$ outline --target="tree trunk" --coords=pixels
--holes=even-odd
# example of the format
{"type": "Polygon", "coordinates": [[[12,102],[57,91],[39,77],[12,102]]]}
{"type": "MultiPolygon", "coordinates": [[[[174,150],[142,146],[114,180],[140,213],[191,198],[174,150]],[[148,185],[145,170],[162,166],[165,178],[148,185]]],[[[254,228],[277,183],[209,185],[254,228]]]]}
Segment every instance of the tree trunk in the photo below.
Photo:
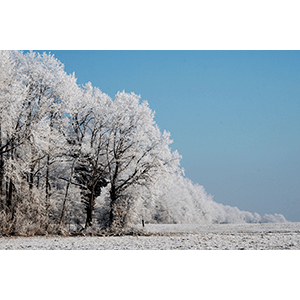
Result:
{"type": "Polygon", "coordinates": [[[89,198],[89,203],[87,209],[87,217],[85,226],[86,228],[92,226],[93,224],[93,214],[94,206],[95,190],[95,186],[97,182],[97,163],[94,169],[92,181],[92,189],[91,194],[89,198]]]}
{"type": "Polygon", "coordinates": [[[71,168],[71,172],[68,183],[67,184],[64,198],[62,210],[59,226],[61,226],[63,223],[65,217],[65,213],[66,201],[68,196],[68,192],[70,185],[74,170],[75,160],[74,160],[71,168]]]}
{"type": "Polygon", "coordinates": [[[92,206],[93,202],[93,196],[92,194],[89,200],[89,204],[87,208],[87,216],[86,221],[85,228],[92,226],[93,210],[92,206]]]}
{"type": "Polygon", "coordinates": [[[109,227],[111,228],[115,222],[116,205],[116,197],[115,190],[114,186],[112,186],[110,192],[110,208],[109,223],[109,227]]]}
{"type": "Polygon", "coordinates": [[[87,212],[86,212],[87,214],[85,228],[92,226],[93,218],[93,210],[94,202],[93,204],[94,200],[94,188],[92,188],[92,192],[90,196],[89,197],[88,201],[87,212]]]}
{"type": "Polygon", "coordinates": [[[29,180],[29,190],[32,191],[33,187],[34,173],[33,175],[34,170],[34,166],[32,166],[30,167],[29,180]]]}
{"type": "MultiPolygon", "coordinates": [[[[46,185],[45,189],[46,195],[46,207],[47,213],[50,206],[50,182],[49,178],[50,160],[50,147],[48,147],[47,161],[46,166],[46,185]]],[[[53,123],[53,112],[51,112],[50,115],[50,134],[49,141],[50,145],[52,143],[52,139],[53,123]]]]}
{"type": "Polygon", "coordinates": [[[46,174],[46,185],[45,189],[46,197],[46,210],[48,213],[49,206],[50,208],[50,196],[49,189],[50,185],[49,180],[49,176],[50,160],[50,156],[48,153],[47,157],[46,174]]]}
{"type": "Polygon", "coordinates": [[[31,202],[32,200],[32,192],[34,180],[34,171],[35,167],[34,158],[34,148],[32,144],[31,146],[31,161],[29,173],[29,178],[28,182],[29,188],[29,196],[31,202]]]}
{"type": "Polygon", "coordinates": [[[63,223],[65,216],[65,206],[68,194],[69,187],[70,185],[70,180],[67,184],[63,203],[62,211],[60,219],[59,225],[60,227],[63,223]]]}
{"type": "Polygon", "coordinates": [[[4,167],[3,154],[1,154],[0,159],[0,210],[3,209],[4,209],[4,205],[3,188],[4,171],[4,167]]]}
{"type": "MultiPolygon", "coordinates": [[[[7,212],[12,212],[12,205],[13,187],[13,183],[12,178],[9,178],[9,182],[6,183],[6,204],[7,212]]],[[[12,160],[13,158],[13,150],[12,150],[8,152],[8,155],[10,155],[12,160]]],[[[13,149],[13,141],[11,141],[11,149],[13,149]]]]}
{"type": "Polygon", "coordinates": [[[7,185],[8,190],[7,191],[6,205],[9,211],[13,210],[12,209],[12,200],[13,186],[12,179],[10,179],[8,184],[7,185]]]}
{"type": "MultiPolygon", "coordinates": [[[[1,150],[0,157],[0,210],[3,209],[4,209],[3,196],[3,185],[4,169],[4,165],[3,154],[1,150]]],[[[0,123],[0,148],[2,148],[2,137],[1,120],[0,123]]]]}
{"type": "Polygon", "coordinates": [[[117,161],[113,177],[111,182],[110,197],[110,210],[109,223],[109,227],[111,227],[115,225],[116,223],[116,215],[117,211],[116,204],[117,197],[116,192],[116,182],[118,174],[119,168],[119,164],[117,161]]]}
{"type": "Polygon", "coordinates": [[[34,172],[33,174],[34,170],[34,168],[33,163],[30,167],[29,177],[28,179],[29,195],[29,201],[32,202],[33,200],[32,189],[33,191],[34,172]]]}
{"type": "MultiPolygon", "coordinates": [[[[39,188],[40,178],[40,171],[38,171],[37,176],[36,188],[38,189],[39,188]]],[[[39,159],[38,166],[38,170],[40,170],[40,161],[39,159]]]]}

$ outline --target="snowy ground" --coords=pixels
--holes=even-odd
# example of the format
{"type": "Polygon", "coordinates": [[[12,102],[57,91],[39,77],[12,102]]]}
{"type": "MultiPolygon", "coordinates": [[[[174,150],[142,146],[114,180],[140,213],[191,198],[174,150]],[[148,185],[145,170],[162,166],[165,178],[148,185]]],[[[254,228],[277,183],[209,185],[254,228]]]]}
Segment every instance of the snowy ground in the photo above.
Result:
{"type": "Polygon", "coordinates": [[[158,250],[163,249],[167,250],[208,249],[216,250],[227,249],[245,250],[272,249],[276,250],[285,249],[300,249],[300,223],[269,223],[265,224],[227,224],[205,225],[192,225],[188,224],[178,225],[154,225],[146,224],[145,228],[150,232],[161,235],[145,236],[97,237],[45,237],[0,237],[0,250],[31,250],[35,249],[56,250],[158,250]]]}

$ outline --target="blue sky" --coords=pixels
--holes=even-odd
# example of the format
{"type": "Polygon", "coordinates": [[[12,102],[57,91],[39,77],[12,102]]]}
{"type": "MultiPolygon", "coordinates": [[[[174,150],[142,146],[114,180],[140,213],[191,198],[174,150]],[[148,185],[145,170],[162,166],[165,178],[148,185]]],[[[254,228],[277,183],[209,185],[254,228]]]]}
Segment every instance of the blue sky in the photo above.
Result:
{"type": "Polygon", "coordinates": [[[261,214],[270,213],[281,213],[290,221],[300,221],[300,161],[299,157],[300,143],[300,51],[66,51],[62,51],[51,51],[64,65],[67,73],[75,72],[79,84],[90,82],[112,97],[120,90],[140,94],[143,100],[147,100],[151,108],[156,111],[156,121],[161,129],[170,131],[173,140],[172,149],[176,149],[183,156],[182,165],[188,178],[204,186],[207,192],[213,195],[215,201],[227,205],[236,206],[240,209],[261,214]]]}

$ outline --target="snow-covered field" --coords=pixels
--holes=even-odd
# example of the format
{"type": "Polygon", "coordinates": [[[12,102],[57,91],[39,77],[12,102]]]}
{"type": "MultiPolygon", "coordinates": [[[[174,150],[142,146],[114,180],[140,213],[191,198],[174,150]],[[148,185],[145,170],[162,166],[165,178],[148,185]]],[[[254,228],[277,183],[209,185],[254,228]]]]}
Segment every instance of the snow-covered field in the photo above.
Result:
{"type": "Polygon", "coordinates": [[[276,250],[285,249],[300,249],[300,223],[288,223],[245,224],[231,224],[197,225],[186,224],[178,225],[154,225],[146,224],[145,229],[155,235],[149,236],[123,236],[119,237],[115,236],[107,237],[62,237],[58,236],[54,237],[47,236],[41,237],[0,237],[0,250],[39,250],[43,249],[48,250],[164,250],[169,250],[206,249],[217,250],[228,249],[245,250],[272,249],[276,250]]]}

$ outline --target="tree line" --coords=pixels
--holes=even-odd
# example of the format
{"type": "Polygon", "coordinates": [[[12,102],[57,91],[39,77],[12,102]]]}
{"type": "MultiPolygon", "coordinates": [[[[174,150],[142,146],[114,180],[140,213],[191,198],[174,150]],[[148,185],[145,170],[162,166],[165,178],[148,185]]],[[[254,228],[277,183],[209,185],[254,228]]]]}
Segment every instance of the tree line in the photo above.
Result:
{"type": "Polygon", "coordinates": [[[74,231],[99,229],[114,232],[122,230],[133,224],[149,222],[156,223],[196,223],[201,224],[224,223],[233,223],[286,222],[285,218],[280,214],[260,216],[214,202],[212,196],[207,194],[202,186],[193,183],[185,177],[183,170],[180,166],[180,156],[177,151],[172,152],[170,148],[171,141],[169,132],[161,132],[154,120],[154,113],[145,100],[141,102],[140,96],[133,93],[118,92],[113,99],[92,84],[78,85],[74,74],[66,74],[64,67],[52,54],[15,51],[0,51],[0,234],[28,235],[54,233],[70,233],[71,225],[74,231]]]}
{"type": "Polygon", "coordinates": [[[179,161],[180,157],[176,151],[172,153],[169,146],[171,142],[169,133],[161,132],[154,120],[154,114],[146,101],[140,102],[140,97],[132,93],[118,92],[113,99],[88,83],[83,86],[79,86],[74,75],[69,75],[64,71],[64,67],[53,55],[31,52],[25,53],[18,51],[0,51],[1,72],[0,77],[0,197],[1,231],[22,234],[50,232],[66,226],[68,211],[73,223],[84,224],[85,228],[96,226],[113,229],[123,227],[142,218],[141,213],[145,200],[145,194],[150,194],[155,182],[174,172],[180,173],[179,161]],[[106,191],[106,205],[98,209],[96,223],[94,218],[96,201],[104,187],[106,191]]]}

